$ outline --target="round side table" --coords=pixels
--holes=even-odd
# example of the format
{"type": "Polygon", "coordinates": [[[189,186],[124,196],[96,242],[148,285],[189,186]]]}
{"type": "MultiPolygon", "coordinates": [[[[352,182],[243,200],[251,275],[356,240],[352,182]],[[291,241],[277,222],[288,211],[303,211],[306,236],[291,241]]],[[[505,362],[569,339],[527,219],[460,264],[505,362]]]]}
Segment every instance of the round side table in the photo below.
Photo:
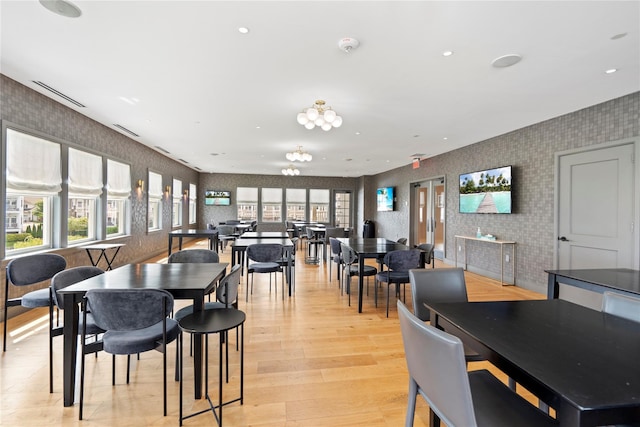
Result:
{"type": "MultiPolygon", "coordinates": [[[[180,337],[180,426],[184,420],[206,412],[211,411],[219,426],[222,426],[222,410],[223,406],[239,401],[243,405],[244,343],[244,323],[246,319],[245,312],[232,308],[222,308],[196,312],[186,316],[179,321],[179,325],[183,333],[180,337]],[[182,403],[183,399],[183,341],[182,337],[185,333],[195,334],[195,339],[200,339],[203,334],[206,340],[204,361],[205,365],[205,396],[209,404],[209,408],[183,417],[182,403]],[[222,397],[223,393],[223,346],[225,341],[226,331],[240,327],[240,397],[223,403],[222,397]],[[219,396],[217,405],[213,404],[208,393],[208,334],[219,333],[219,396]],[[215,413],[218,408],[219,414],[215,413]]],[[[228,365],[228,346],[227,348],[227,361],[228,365]]]]}

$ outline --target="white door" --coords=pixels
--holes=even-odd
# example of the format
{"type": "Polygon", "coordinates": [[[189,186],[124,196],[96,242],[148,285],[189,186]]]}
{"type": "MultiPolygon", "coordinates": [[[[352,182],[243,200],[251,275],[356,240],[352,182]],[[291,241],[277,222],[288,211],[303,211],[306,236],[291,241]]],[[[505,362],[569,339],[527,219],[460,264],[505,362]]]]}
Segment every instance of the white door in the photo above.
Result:
{"type": "Polygon", "coordinates": [[[604,268],[633,268],[634,236],[633,213],[635,184],[633,160],[635,155],[633,143],[559,156],[558,234],[558,269],[604,268]]]}

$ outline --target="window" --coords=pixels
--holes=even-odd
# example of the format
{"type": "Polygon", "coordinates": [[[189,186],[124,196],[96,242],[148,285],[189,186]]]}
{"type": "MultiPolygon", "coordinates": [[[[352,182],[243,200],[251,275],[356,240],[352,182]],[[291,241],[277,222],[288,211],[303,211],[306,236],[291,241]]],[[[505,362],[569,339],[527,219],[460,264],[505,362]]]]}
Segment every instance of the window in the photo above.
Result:
{"type": "Polygon", "coordinates": [[[291,189],[287,188],[286,191],[286,214],[287,212],[286,221],[304,221],[306,218],[306,189],[291,189]]]}
{"type": "Polygon", "coordinates": [[[53,200],[61,190],[61,148],[59,144],[6,128],[6,201],[5,248],[6,254],[52,247],[52,228],[54,221],[53,200]]]}
{"type": "Polygon", "coordinates": [[[161,229],[162,207],[162,198],[163,194],[162,183],[162,176],[156,172],[149,171],[148,208],[148,231],[153,231],[161,229]]]}
{"type": "Polygon", "coordinates": [[[182,181],[177,179],[173,179],[173,186],[172,209],[172,226],[176,227],[182,225],[182,205],[183,207],[182,198],[182,181]]]}
{"type": "Polygon", "coordinates": [[[107,201],[106,224],[106,231],[107,237],[113,237],[125,234],[128,226],[127,218],[128,206],[128,202],[131,191],[130,165],[107,159],[107,201]]]}
{"type": "Polygon", "coordinates": [[[267,222],[282,222],[282,188],[262,188],[262,221],[267,222]]]}
{"type": "Polygon", "coordinates": [[[88,241],[96,239],[97,209],[97,201],[102,192],[103,185],[102,176],[102,157],[69,147],[68,152],[68,193],[67,238],[69,244],[88,241]]]}
{"type": "Polygon", "coordinates": [[[334,194],[334,223],[336,227],[351,228],[351,192],[347,191],[341,191],[337,190],[334,194]]]}
{"type": "Polygon", "coordinates": [[[189,186],[189,224],[195,224],[197,221],[196,210],[197,212],[197,188],[195,184],[190,183],[189,186]]]}
{"type": "Polygon", "coordinates": [[[257,214],[258,206],[258,188],[252,187],[237,187],[237,199],[238,219],[252,221],[257,220],[258,216],[257,214]]]}
{"type": "Polygon", "coordinates": [[[330,191],[327,189],[309,189],[310,215],[310,221],[325,223],[329,223],[329,211],[330,191]]]}

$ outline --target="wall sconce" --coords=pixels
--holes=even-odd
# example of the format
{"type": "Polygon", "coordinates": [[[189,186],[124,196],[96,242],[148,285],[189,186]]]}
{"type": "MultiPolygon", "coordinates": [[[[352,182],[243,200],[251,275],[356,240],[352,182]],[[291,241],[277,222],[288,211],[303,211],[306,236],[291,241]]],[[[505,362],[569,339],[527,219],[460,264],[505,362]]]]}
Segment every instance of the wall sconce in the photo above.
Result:
{"type": "Polygon", "coordinates": [[[184,198],[188,198],[189,194],[189,190],[185,189],[183,192],[183,194],[184,198]]]}
{"type": "Polygon", "coordinates": [[[165,187],[165,192],[168,196],[171,192],[171,187],[172,186],[168,185],[166,186],[165,187]]]}
{"type": "Polygon", "coordinates": [[[141,179],[139,179],[136,184],[136,190],[137,188],[140,192],[144,191],[144,181],[141,179]]]}

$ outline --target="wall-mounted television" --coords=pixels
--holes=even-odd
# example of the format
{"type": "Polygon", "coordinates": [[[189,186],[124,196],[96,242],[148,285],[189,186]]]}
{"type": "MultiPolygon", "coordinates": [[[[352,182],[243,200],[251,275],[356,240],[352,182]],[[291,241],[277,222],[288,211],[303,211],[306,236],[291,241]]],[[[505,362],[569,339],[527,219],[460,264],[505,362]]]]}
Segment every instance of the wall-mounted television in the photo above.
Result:
{"type": "Polygon", "coordinates": [[[512,166],[505,166],[496,168],[462,174],[460,175],[459,184],[459,213],[483,213],[506,214],[512,213],[512,166]]]}
{"type": "Polygon", "coordinates": [[[231,191],[209,190],[205,190],[205,205],[224,206],[229,206],[231,201],[231,191]]]}
{"type": "Polygon", "coordinates": [[[377,211],[394,211],[394,187],[384,187],[377,189],[376,197],[377,203],[377,211]]]}

